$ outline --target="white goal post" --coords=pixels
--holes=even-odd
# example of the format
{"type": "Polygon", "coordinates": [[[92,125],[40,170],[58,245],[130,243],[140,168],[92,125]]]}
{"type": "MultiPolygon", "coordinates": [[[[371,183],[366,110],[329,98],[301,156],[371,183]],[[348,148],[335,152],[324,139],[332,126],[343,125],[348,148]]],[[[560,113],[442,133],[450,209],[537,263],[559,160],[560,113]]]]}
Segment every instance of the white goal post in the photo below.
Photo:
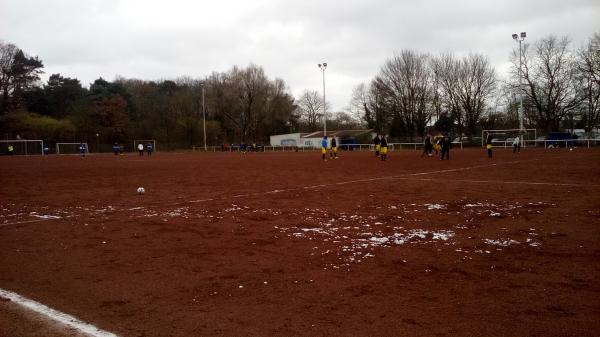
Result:
{"type": "Polygon", "coordinates": [[[44,144],[42,140],[36,140],[18,139],[16,140],[0,140],[1,148],[1,153],[8,153],[8,147],[12,145],[13,149],[13,154],[28,155],[39,154],[43,155],[44,144]]]}
{"type": "Polygon", "coordinates": [[[147,143],[151,143],[153,144],[153,148],[152,152],[157,152],[156,141],[157,140],[151,139],[143,139],[141,140],[134,140],[133,146],[133,150],[134,152],[137,151],[137,147],[140,143],[144,145],[144,151],[146,151],[146,145],[147,143]]]}
{"type": "MultiPolygon", "coordinates": [[[[503,141],[505,146],[506,146],[505,138],[514,138],[515,136],[519,136],[521,145],[525,148],[527,141],[536,140],[537,138],[537,129],[497,129],[495,130],[482,130],[482,147],[485,147],[486,138],[487,134],[502,136],[505,137],[503,141]]],[[[509,145],[513,146],[512,145],[512,140],[509,145]]]]}
{"type": "Polygon", "coordinates": [[[62,142],[60,143],[56,143],[56,153],[57,155],[64,154],[80,154],[80,150],[79,147],[82,143],[83,144],[85,148],[85,154],[89,154],[89,148],[87,143],[85,142],[62,142]],[[63,150],[62,154],[61,152],[61,147],[62,145],[63,150]]]}

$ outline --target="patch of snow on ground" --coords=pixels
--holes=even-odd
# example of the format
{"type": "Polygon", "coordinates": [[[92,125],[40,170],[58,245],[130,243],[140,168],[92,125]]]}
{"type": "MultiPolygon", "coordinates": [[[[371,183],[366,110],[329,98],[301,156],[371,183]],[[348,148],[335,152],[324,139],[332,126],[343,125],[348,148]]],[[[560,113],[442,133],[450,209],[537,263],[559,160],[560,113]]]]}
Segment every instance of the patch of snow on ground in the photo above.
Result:
{"type": "Polygon", "coordinates": [[[437,210],[446,209],[446,205],[436,204],[425,204],[423,205],[428,207],[426,208],[429,210],[437,210]]]}
{"type": "Polygon", "coordinates": [[[506,247],[515,244],[520,244],[520,242],[515,240],[509,239],[505,240],[499,239],[501,240],[484,239],[483,242],[489,245],[493,245],[497,246],[506,247]]]}

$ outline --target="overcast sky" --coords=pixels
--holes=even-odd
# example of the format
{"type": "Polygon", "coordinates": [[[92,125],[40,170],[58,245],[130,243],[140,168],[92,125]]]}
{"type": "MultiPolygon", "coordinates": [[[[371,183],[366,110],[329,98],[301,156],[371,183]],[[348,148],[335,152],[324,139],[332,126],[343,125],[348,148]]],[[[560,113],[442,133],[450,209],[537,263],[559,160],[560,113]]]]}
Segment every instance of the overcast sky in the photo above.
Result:
{"type": "Polygon", "coordinates": [[[40,57],[45,66],[45,80],[52,72],[77,78],[86,86],[99,77],[113,81],[117,75],[148,80],[171,79],[182,76],[202,78],[214,71],[225,72],[235,65],[246,66],[252,63],[262,66],[269,78],[283,78],[296,98],[305,89],[322,91],[322,74],[316,64],[327,61],[326,80],[327,99],[337,112],[348,105],[353,87],[374,78],[385,60],[405,48],[434,54],[450,51],[460,54],[480,52],[488,56],[500,75],[505,73],[511,49],[517,47],[510,34],[526,31],[530,42],[550,34],[571,36],[574,46],[579,46],[595,32],[600,32],[600,0],[413,0],[351,0],[325,1],[303,0],[227,0],[205,1],[165,0],[0,0],[0,39],[15,44],[29,54],[40,57]]]}

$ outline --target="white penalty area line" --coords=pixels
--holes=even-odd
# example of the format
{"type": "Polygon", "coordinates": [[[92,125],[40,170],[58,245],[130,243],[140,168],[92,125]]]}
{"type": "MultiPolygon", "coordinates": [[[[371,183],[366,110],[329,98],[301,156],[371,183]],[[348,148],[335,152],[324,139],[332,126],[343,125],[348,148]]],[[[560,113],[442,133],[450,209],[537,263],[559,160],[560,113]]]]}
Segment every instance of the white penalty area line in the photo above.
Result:
{"type": "MultiPolygon", "coordinates": [[[[525,185],[544,186],[567,187],[600,187],[600,185],[581,184],[573,183],[558,183],[536,182],[510,181],[486,180],[457,179],[453,179],[445,182],[468,183],[496,184],[504,184],[525,185]]],[[[398,177],[394,178],[400,180],[425,181],[430,182],[438,181],[441,179],[427,178],[398,177]]]]}
{"type": "Polygon", "coordinates": [[[7,299],[16,304],[24,308],[34,312],[48,319],[69,327],[81,333],[83,333],[93,337],[118,337],[117,335],[100,329],[90,324],[84,322],[70,315],[53,309],[40,303],[24,297],[18,294],[0,288],[0,297],[7,299]]]}
{"type": "MultiPolygon", "coordinates": [[[[500,164],[495,163],[482,165],[472,166],[441,170],[424,172],[411,173],[395,176],[390,176],[369,178],[341,181],[334,183],[314,185],[285,189],[279,189],[270,191],[246,193],[229,196],[223,196],[219,197],[195,200],[173,203],[171,206],[177,205],[202,203],[206,202],[233,199],[247,198],[251,197],[262,196],[269,194],[275,194],[289,192],[297,192],[303,190],[316,190],[316,189],[332,187],[338,185],[344,185],[360,183],[365,183],[382,180],[390,180],[401,179],[405,180],[410,179],[410,177],[426,175],[463,171],[496,166],[500,164]]],[[[500,163],[502,164],[516,164],[522,161],[512,161],[510,162],[500,163]]],[[[532,159],[536,161],[540,159],[532,159]]],[[[417,181],[420,179],[413,179],[417,181]]]]}
{"type": "Polygon", "coordinates": [[[44,218],[29,220],[20,221],[5,223],[0,224],[0,227],[10,226],[14,225],[32,223],[48,221],[65,219],[68,218],[76,217],[79,215],[68,215],[70,216],[60,217],[54,217],[44,218]]]}
{"type": "Polygon", "coordinates": [[[0,227],[9,226],[20,224],[32,223],[39,222],[54,220],[58,220],[55,218],[49,218],[47,219],[39,219],[22,221],[12,222],[0,224],[0,227]]]}

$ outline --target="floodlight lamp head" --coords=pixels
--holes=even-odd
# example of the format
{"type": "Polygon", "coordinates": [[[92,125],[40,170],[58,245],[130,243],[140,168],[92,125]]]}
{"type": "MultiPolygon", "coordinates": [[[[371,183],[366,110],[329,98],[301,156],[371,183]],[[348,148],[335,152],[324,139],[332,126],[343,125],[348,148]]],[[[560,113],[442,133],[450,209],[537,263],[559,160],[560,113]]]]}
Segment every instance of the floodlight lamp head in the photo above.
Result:
{"type": "Polygon", "coordinates": [[[512,34],[512,38],[516,40],[518,37],[518,35],[516,34],[512,34]]]}
{"type": "Polygon", "coordinates": [[[521,32],[520,36],[522,37],[520,38],[525,38],[526,36],[526,32],[521,32]]]}
{"type": "Polygon", "coordinates": [[[326,67],[327,67],[327,63],[323,63],[323,66],[326,67]]]}
{"type": "Polygon", "coordinates": [[[318,64],[318,67],[321,68],[322,68],[322,64],[318,64]]]}

